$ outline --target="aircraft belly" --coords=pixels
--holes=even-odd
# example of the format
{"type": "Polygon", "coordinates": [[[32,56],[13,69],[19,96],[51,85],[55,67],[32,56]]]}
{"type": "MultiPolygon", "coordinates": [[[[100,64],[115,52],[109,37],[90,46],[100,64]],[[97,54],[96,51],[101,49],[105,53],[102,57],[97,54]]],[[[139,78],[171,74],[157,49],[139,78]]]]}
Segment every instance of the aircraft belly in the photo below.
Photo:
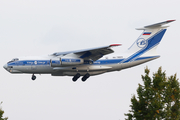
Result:
{"type": "Polygon", "coordinates": [[[79,65],[81,66],[76,66],[76,67],[76,69],[71,69],[74,68],[75,68],[75,67],[54,67],[53,70],[54,72],[50,75],[55,76],[73,76],[77,74],[78,73],[80,73],[81,76],[83,76],[87,73],[89,73],[92,77],[92,75],[96,75],[104,73],[113,68],[108,66],[92,65],[79,65]]]}
{"type": "Polygon", "coordinates": [[[112,67],[107,66],[95,65],[87,65],[89,66],[84,65],[84,66],[70,67],[54,67],[53,70],[56,71],[60,71],[71,72],[69,71],[74,72],[78,71],[81,72],[86,72],[89,71],[87,72],[94,71],[99,71],[108,70],[112,68],[112,67]]]}
{"type": "MultiPolygon", "coordinates": [[[[95,71],[93,72],[88,72],[90,74],[91,76],[101,74],[107,72],[105,71],[95,71]]],[[[77,74],[77,72],[63,72],[63,75],[72,76],[76,75],[77,74]]],[[[80,73],[81,76],[84,76],[87,72],[78,72],[78,73],[80,73]]]]}

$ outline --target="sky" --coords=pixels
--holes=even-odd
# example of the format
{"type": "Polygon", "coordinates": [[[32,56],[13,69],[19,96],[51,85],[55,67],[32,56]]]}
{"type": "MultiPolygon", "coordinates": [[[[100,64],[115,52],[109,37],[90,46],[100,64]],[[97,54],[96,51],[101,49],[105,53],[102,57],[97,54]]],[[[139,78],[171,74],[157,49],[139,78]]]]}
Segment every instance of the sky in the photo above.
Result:
{"type": "Polygon", "coordinates": [[[5,112],[4,117],[9,117],[9,120],[47,120],[52,119],[57,120],[122,120],[126,118],[125,113],[128,113],[131,98],[135,93],[139,83],[142,84],[141,74],[144,75],[144,70],[147,65],[151,72],[150,75],[157,71],[161,65],[163,70],[167,72],[167,77],[176,73],[178,78],[180,73],[180,62],[179,51],[180,37],[178,33],[180,24],[180,13],[179,0],[153,0],[149,1],[141,0],[50,0],[0,0],[0,52],[1,56],[0,63],[0,101],[3,101],[2,108],[5,112]],[[156,51],[162,56],[155,60],[127,69],[117,72],[112,72],[90,77],[85,83],[80,80],[76,82],[72,82],[72,77],[56,77],[49,75],[36,75],[37,79],[34,81],[31,80],[31,74],[9,74],[2,66],[13,58],[24,56],[34,56],[47,55],[56,52],[60,52],[83,49],[103,46],[118,43],[123,45],[114,49],[119,55],[128,48],[138,38],[142,31],[134,30],[137,28],[156,23],[174,19],[177,21],[169,24],[170,25],[156,51]]]}

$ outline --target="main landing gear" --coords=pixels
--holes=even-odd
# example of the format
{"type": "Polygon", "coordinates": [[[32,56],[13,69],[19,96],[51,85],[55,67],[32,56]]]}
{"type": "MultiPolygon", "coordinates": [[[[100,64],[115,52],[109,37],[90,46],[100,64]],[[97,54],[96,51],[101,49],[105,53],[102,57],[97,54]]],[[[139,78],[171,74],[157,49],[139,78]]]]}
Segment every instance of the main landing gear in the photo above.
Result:
{"type": "Polygon", "coordinates": [[[82,81],[84,82],[91,76],[89,75],[91,74],[87,73],[83,76],[82,81]]]}
{"type": "Polygon", "coordinates": [[[33,74],[31,79],[34,80],[36,79],[36,76],[33,74]]]}
{"type": "Polygon", "coordinates": [[[80,75],[78,72],[72,79],[74,82],[78,80],[77,79],[81,76],[80,75]]]}
{"type": "MultiPolygon", "coordinates": [[[[82,81],[84,82],[91,76],[89,75],[91,74],[87,73],[82,77],[82,81]]],[[[72,79],[74,82],[78,80],[77,79],[81,76],[78,72],[72,79]]]]}

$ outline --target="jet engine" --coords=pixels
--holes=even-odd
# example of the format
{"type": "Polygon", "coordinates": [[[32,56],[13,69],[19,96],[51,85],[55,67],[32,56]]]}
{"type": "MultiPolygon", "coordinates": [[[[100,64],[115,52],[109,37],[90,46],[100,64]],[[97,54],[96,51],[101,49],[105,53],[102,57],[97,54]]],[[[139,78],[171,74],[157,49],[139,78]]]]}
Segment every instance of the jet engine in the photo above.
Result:
{"type": "Polygon", "coordinates": [[[61,57],[63,58],[54,58],[50,60],[51,66],[52,67],[59,67],[64,66],[75,65],[79,65],[84,63],[84,60],[80,58],[65,58],[61,57]]]}

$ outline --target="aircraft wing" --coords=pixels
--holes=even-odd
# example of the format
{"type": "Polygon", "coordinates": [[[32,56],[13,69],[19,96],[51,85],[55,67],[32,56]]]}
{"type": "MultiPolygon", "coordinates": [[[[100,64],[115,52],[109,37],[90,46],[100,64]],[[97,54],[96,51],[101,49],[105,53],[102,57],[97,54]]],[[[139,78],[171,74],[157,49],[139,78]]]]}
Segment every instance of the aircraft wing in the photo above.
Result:
{"type": "Polygon", "coordinates": [[[72,53],[77,55],[78,57],[83,59],[86,60],[91,60],[95,61],[104,56],[105,55],[115,52],[110,48],[115,46],[119,46],[122,44],[112,44],[107,46],[101,47],[88,49],[73,51],[63,52],[59,52],[52,54],[55,56],[65,56],[69,54],[73,54],[72,53]]]}

